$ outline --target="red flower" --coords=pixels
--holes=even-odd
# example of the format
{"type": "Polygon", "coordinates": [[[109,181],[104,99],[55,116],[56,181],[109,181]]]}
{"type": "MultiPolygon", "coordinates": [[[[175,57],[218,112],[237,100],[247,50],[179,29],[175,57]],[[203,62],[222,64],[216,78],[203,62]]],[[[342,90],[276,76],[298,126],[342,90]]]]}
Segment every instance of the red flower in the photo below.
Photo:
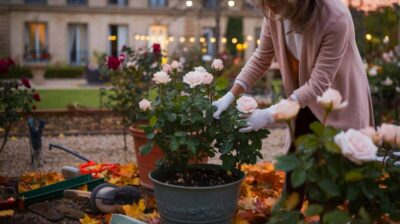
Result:
{"type": "Polygon", "coordinates": [[[153,49],[153,53],[156,54],[160,54],[161,52],[161,45],[157,43],[154,43],[152,47],[153,49]]]}
{"type": "Polygon", "coordinates": [[[31,88],[31,86],[29,80],[26,78],[21,78],[21,81],[23,85],[27,88],[31,88]]]}
{"type": "Polygon", "coordinates": [[[9,58],[3,59],[7,62],[8,66],[14,66],[15,64],[14,60],[12,58],[8,57],[9,58]]]}
{"type": "Polygon", "coordinates": [[[117,70],[121,62],[120,61],[118,57],[113,56],[109,56],[107,59],[107,64],[108,68],[113,70],[117,70]]]}
{"type": "Polygon", "coordinates": [[[35,92],[33,95],[33,98],[34,100],[40,102],[38,101],[42,101],[41,100],[39,93],[35,92]]]}
{"type": "Polygon", "coordinates": [[[9,64],[8,66],[8,61],[4,59],[0,59],[0,74],[5,74],[8,72],[9,64]]]}

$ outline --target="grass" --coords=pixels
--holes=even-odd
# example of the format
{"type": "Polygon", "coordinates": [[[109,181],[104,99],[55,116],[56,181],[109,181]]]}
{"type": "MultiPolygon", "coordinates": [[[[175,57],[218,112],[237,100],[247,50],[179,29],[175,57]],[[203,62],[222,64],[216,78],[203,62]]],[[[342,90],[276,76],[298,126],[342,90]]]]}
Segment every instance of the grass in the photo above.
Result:
{"type": "MultiPolygon", "coordinates": [[[[37,109],[65,109],[69,105],[76,104],[87,107],[94,108],[100,108],[100,93],[99,89],[50,89],[52,90],[44,89],[43,90],[37,89],[41,97],[41,101],[38,103],[36,103],[37,109]]],[[[104,108],[104,103],[107,99],[107,96],[103,96],[103,104],[102,108],[104,108]]],[[[110,93],[110,91],[106,90],[106,94],[110,93]]]]}

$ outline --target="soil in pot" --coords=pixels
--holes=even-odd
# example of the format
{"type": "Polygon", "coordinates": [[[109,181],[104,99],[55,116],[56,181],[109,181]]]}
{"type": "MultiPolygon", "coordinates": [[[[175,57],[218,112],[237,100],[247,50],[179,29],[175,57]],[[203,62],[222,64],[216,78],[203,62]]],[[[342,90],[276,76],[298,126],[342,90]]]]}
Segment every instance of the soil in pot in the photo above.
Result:
{"type": "Polygon", "coordinates": [[[233,172],[224,170],[216,167],[197,167],[196,166],[188,168],[187,172],[172,172],[174,171],[165,172],[165,175],[159,176],[158,180],[165,183],[175,185],[182,186],[205,187],[222,185],[234,182],[240,179],[241,176],[233,172]]]}

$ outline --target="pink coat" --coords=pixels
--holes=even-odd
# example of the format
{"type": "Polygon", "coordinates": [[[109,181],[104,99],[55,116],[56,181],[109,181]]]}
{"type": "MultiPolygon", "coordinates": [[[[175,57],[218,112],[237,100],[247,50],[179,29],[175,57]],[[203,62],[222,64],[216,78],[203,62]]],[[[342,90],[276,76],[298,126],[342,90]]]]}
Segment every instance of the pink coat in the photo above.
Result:
{"type": "Polygon", "coordinates": [[[240,73],[237,78],[251,87],[265,72],[269,67],[275,55],[280,65],[284,89],[287,97],[295,93],[302,107],[308,106],[318,119],[322,121],[325,110],[316,103],[317,96],[321,96],[328,87],[338,90],[349,104],[346,108],[331,113],[326,124],[343,129],[353,128],[358,129],[374,125],[372,104],[368,81],[362,60],[355,42],[355,32],[351,14],[341,0],[320,0],[320,7],[316,19],[309,28],[304,31],[300,60],[298,82],[295,81],[296,76],[292,74],[288,63],[283,22],[270,19],[264,19],[260,39],[260,44],[240,73]]]}

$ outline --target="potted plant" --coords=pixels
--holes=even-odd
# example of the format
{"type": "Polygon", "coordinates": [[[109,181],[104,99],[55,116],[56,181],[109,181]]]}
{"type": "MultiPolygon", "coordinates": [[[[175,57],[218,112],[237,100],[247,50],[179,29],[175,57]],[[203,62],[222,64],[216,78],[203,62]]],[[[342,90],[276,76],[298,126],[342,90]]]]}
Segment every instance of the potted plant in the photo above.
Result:
{"type": "Polygon", "coordinates": [[[141,49],[135,50],[124,46],[122,53],[118,56],[103,56],[100,60],[102,67],[102,73],[108,76],[112,84],[111,93],[109,96],[109,107],[122,116],[122,124],[124,128],[124,137],[125,149],[127,149],[126,140],[126,134],[129,129],[134,139],[134,146],[140,177],[141,185],[148,188],[152,189],[152,183],[148,177],[148,172],[154,168],[154,163],[162,157],[161,151],[156,148],[149,155],[141,155],[139,149],[142,145],[146,144],[147,140],[142,130],[137,128],[141,124],[147,123],[146,117],[140,116],[139,102],[142,96],[148,96],[150,93],[149,89],[152,75],[161,68],[161,50],[159,44],[154,44],[149,51],[141,49]]]}
{"type": "MultiPolygon", "coordinates": [[[[240,170],[241,164],[246,163],[252,164],[262,157],[260,151],[262,144],[262,139],[268,135],[268,130],[262,130],[249,133],[242,133],[237,130],[245,124],[239,117],[240,111],[248,113],[256,109],[257,105],[256,101],[248,96],[238,99],[238,107],[228,109],[219,120],[213,119],[214,108],[211,104],[216,93],[213,76],[202,67],[198,67],[184,75],[174,68],[167,72],[161,71],[154,74],[153,80],[156,84],[154,88],[157,95],[150,99],[143,99],[141,103],[143,112],[149,119],[149,124],[142,127],[149,141],[141,149],[142,153],[149,153],[154,145],[158,145],[165,155],[156,169],[151,172],[150,177],[154,184],[154,189],[162,223],[231,223],[235,213],[240,185],[244,175],[240,170]],[[223,165],[203,164],[199,162],[204,156],[214,157],[218,153],[223,165]]],[[[217,70],[222,69],[222,62],[218,60],[213,63],[212,69],[217,70]]]]}
{"type": "Polygon", "coordinates": [[[383,124],[377,131],[372,127],[359,130],[350,129],[345,132],[325,125],[326,118],[332,110],[338,110],[347,104],[341,102],[341,96],[339,92],[329,88],[317,101],[326,109],[325,119],[322,123],[316,122],[310,125],[313,133],[299,137],[296,141],[296,153],[282,156],[277,161],[277,168],[291,173],[289,180],[294,188],[304,186],[305,197],[308,201],[307,205],[303,205],[303,211],[298,210],[298,204],[301,200],[299,192],[293,191],[283,195],[280,203],[276,205],[269,223],[299,223],[303,221],[317,223],[391,223],[400,220],[400,200],[398,196],[400,192],[398,185],[400,178],[399,155],[398,150],[400,146],[400,127],[395,125],[383,124]]]}

